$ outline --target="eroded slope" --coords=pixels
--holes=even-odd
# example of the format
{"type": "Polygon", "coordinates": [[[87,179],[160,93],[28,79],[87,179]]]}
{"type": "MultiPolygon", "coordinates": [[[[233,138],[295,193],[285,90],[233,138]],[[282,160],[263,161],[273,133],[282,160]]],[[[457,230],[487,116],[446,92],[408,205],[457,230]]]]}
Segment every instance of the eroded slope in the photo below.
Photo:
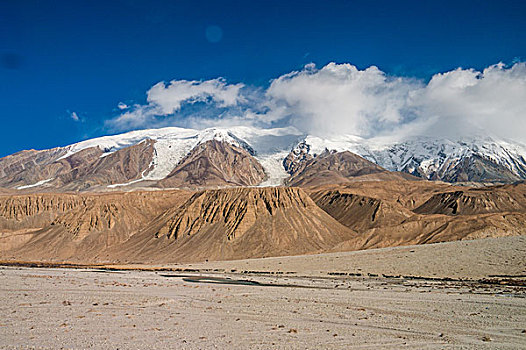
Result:
{"type": "Polygon", "coordinates": [[[293,255],[321,252],[356,235],[353,231],[340,224],[317,206],[302,189],[277,187],[278,188],[237,188],[205,191],[197,193],[171,215],[164,215],[153,228],[133,237],[124,245],[132,261],[189,261],[235,259],[270,256],[293,255]]]}

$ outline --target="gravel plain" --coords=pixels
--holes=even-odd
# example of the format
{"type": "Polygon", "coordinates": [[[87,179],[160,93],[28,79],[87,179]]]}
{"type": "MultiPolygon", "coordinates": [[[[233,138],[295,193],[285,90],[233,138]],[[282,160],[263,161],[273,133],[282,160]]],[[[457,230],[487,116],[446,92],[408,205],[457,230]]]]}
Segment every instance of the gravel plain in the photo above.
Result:
{"type": "MultiPolygon", "coordinates": [[[[169,271],[154,271],[54,268],[0,267],[0,348],[9,349],[250,349],[526,349],[526,288],[521,277],[486,280],[435,279],[371,274],[355,275],[331,273],[333,266],[329,266],[324,275],[322,266],[309,276],[309,262],[303,272],[224,270],[227,263],[207,264],[207,269],[185,266],[169,271]]],[[[252,268],[258,267],[263,259],[256,259],[252,268]]],[[[305,256],[306,261],[320,256],[305,256]]],[[[274,264],[281,266],[287,258],[274,264]]]]}

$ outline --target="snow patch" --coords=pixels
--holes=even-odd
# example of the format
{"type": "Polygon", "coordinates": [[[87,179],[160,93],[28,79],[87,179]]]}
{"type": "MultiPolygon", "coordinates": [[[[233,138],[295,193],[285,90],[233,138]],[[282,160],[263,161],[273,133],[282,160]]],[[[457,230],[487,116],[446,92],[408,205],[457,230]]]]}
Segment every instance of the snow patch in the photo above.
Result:
{"type": "Polygon", "coordinates": [[[20,186],[15,189],[19,190],[25,189],[29,188],[38,187],[55,179],[53,178],[49,178],[51,179],[42,180],[36,183],[29,185],[20,186]]]}
{"type": "Polygon", "coordinates": [[[108,185],[107,187],[110,188],[114,188],[126,186],[143,181],[144,181],[144,178],[139,179],[135,180],[134,180],[127,183],[117,184],[108,185]]]}

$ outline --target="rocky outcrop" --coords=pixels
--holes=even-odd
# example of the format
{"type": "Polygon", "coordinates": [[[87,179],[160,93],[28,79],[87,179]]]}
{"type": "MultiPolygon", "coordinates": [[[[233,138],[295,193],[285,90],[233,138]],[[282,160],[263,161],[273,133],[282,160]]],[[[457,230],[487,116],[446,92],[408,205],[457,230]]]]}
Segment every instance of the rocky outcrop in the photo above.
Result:
{"type": "Polygon", "coordinates": [[[307,163],[314,158],[310,153],[310,146],[305,142],[307,141],[302,141],[294,148],[292,150],[283,161],[284,170],[291,175],[297,174],[304,170],[307,163]]]}

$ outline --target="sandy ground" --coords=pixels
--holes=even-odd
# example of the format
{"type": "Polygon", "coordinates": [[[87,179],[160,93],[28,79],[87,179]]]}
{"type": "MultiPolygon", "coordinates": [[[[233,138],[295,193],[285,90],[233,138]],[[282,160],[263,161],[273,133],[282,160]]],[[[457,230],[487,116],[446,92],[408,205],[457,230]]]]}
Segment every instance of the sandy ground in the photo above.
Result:
{"type": "Polygon", "coordinates": [[[212,270],[217,269],[228,271],[233,269],[237,271],[292,272],[296,274],[312,276],[324,276],[331,272],[340,273],[382,274],[464,279],[478,279],[504,275],[517,276],[526,276],[526,236],[507,237],[460,241],[414,246],[407,246],[338,253],[321,254],[306,256],[299,256],[202,263],[171,266],[176,268],[187,269],[212,270]]]}
{"type": "MultiPolygon", "coordinates": [[[[491,247],[488,259],[504,259],[502,268],[488,267],[492,274],[515,274],[515,281],[525,280],[516,275],[524,270],[524,238],[511,237],[506,239],[459,242],[455,245],[440,245],[402,248],[345,254],[253,260],[246,270],[271,269],[273,273],[242,273],[239,266],[246,266],[247,261],[208,263],[206,268],[195,272],[159,271],[110,271],[90,269],[61,269],[0,267],[0,348],[73,349],[97,348],[110,349],[358,349],[526,349],[526,287],[518,285],[487,284],[474,281],[443,281],[398,277],[333,275],[333,271],[353,272],[360,268],[351,263],[371,264],[374,269],[395,275],[448,275],[448,265],[443,262],[451,258],[444,252],[461,250],[473,260],[485,260],[474,252],[485,253],[491,247]],[[443,258],[429,257],[436,249],[443,250],[443,258]],[[421,257],[428,261],[427,268],[417,263],[421,257]],[[218,279],[203,280],[192,276],[206,276],[218,279]],[[290,273],[276,274],[278,268],[290,273]],[[408,254],[407,261],[396,257],[408,254]],[[413,268],[409,264],[410,259],[416,262],[413,268]],[[222,271],[231,267],[237,272],[222,271]]],[[[487,277],[480,266],[471,277],[487,277]]],[[[460,268],[468,260],[457,255],[460,268]]],[[[459,268],[459,274],[470,275],[459,268]]]]}

